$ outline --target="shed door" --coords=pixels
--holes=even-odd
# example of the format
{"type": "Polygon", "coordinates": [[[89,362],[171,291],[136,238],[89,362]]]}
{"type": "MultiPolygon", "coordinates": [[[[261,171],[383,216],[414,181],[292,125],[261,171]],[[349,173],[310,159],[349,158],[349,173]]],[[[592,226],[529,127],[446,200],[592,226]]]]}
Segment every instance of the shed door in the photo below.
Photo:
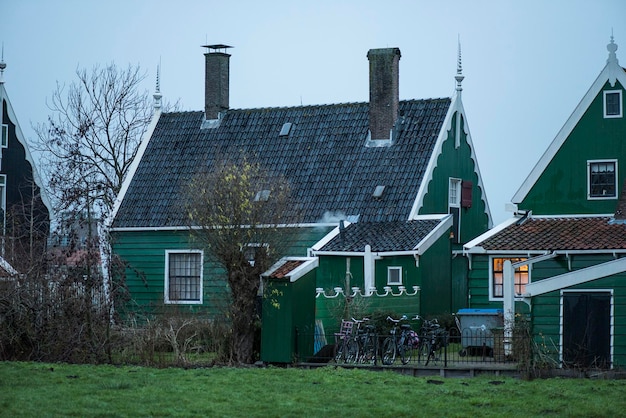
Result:
{"type": "Polygon", "coordinates": [[[610,368],[610,313],[611,295],[607,292],[563,292],[563,360],[564,366],[581,367],[610,368]]]}

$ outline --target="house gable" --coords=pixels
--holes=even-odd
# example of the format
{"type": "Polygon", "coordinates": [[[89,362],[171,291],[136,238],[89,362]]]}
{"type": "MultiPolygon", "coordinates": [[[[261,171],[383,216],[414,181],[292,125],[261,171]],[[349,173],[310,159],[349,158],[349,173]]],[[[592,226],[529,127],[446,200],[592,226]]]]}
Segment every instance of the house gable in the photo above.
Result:
{"type": "Polygon", "coordinates": [[[515,195],[512,200],[521,210],[531,210],[536,214],[605,214],[614,212],[621,185],[626,177],[626,117],[622,109],[621,117],[606,117],[606,92],[619,93],[619,108],[623,109],[626,84],[626,70],[619,66],[615,53],[617,46],[612,41],[607,47],[610,53],[606,65],[581,101],[515,195]],[[606,196],[595,196],[590,187],[589,171],[594,163],[606,162],[610,162],[616,173],[614,185],[615,189],[606,196]]]}
{"type": "Polygon", "coordinates": [[[30,152],[0,75],[0,120],[2,127],[2,138],[0,147],[0,227],[5,235],[11,238],[11,246],[0,245],[3,255],[18,271],[30,266],[21,266],[25,261],[25,254],[34,254],[35,244],[41,252],[45,247],[49,232],[52,212],[52,205],[30,152]]]}
{"type": "Polygon", "coordinates": [[[432,213],[453,213],[454,221],[453,242],[467,242],[485,231],[492,226],[492,219],[479,168],[478,163],[460,96],[457,94],[454,98],[445,122],[438,136],[437,143],[428,166],[426,176],[420,187],[419,193],[412,210],[412,217],[432,213]],[[457,192],[457,205],[451,203],[451,183],[455,179],[459,184],[457,192]]]}

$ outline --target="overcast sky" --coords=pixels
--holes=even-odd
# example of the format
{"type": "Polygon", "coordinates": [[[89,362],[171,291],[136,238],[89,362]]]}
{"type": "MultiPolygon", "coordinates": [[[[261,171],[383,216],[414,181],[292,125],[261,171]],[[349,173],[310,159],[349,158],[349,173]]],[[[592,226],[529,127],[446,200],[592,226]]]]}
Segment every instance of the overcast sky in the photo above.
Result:
{"type": "Polygon", "coordinates": [[[626,0],[545,0],[383,1],[355,0],[265,1],[55,0],[0,0],[0,42],[4,44],[5,86],[27,140],[34,140],[32,125],[45,122],[49,113],[46,104],[58,82],[68,84],[76,79],[75,69],[115,63],[119,67],[138,64],[147,74],[144,89],[154,92],[157,65],[161,62],[161,91],[168,102],[179,100],[183,110],[203,110],[204,93],[204,44],[231,44],[230,107],[245,108],[363,102],[369,100],[367,51],[372,48],[399,47],[402,54],[400,62],[400,99],[446,98],[454,94],[458,38],[462,46],[463,102],[495,224],[510,216],[505,207],[605,65],[608,54],[606,47],[612,32],[619,47],[617,56],[626,67],[626,0]]]}

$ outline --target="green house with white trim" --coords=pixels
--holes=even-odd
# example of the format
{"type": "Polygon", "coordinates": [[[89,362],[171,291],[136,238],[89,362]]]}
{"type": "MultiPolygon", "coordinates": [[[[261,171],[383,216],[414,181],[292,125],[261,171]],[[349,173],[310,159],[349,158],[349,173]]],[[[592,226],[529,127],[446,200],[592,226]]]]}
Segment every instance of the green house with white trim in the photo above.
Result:
{"type": "MultiPolygon", "coordinates": [[[[491,228],[491,216],[462,102],[462,75],[460,59],[455,77],[457,86],[452,97],[431,99],[399,100],[399,63],[401,55],[398,48],[371,49],[367,54],[370,70],[370,102],[276,108],[234,109],[229,106],[229,56],[226,45],[210,45],[206,54],[206,110],[194,112],[161,112],[159,91],[155,96],[155,114],[117,201],[109,225],[114,253],[126,263],[126,282],[132,302],[127,307],[134,312],[152,312],[173,307],[185,311],[217,314],[226,287],[223,273],[191,239],[180,203],[184,186],[199,169],[214,164],[224,156],[252,159],[273,174],[288,179],[295,203],[292,213],[285,214],[296,240],[286,257],[313,257],[319,261],[307,277],[315,276],[315,289],[308,294],[318,313],[330,310],[325,304],[357,293],[377,302],[371,307],[396,309],[403,313],[449,313],[466,305],[466,259],[452,255],[462,252],[462,245],[491,228]]],[[[282,277],[297,277],[279,269],[282,277]]],[[[265,276],[273,280],[272,271],[265,276]]]]}
{"type": "Polygon", "coordinates": [[[511,322],[515,314],[525,314],[529,318],[535,342],[555,364],[563,367],[594,368],[624,367],[626,360],[626,172],[626,117],[624,110],[626,70],[619,65],[616,53],[618,47],[611,36],[606,64],[570,117],[512,199],[515,209],[514,216],[464,246],[464,252],[469,263],[469,289],[472,308],[504,308],[505,316],[511,322]]]}

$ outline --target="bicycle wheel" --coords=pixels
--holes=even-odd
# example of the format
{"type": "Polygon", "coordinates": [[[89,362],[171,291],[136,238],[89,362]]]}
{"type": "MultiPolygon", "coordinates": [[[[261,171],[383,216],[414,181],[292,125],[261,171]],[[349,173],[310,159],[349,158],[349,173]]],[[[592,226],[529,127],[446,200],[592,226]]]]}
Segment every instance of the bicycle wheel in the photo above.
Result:
{"type": "Polygon", "coordinates": [[[412,347],[409,346],[406,342],[406,341],[398,347],[398,349],[400,356],[401,361],[403,365],[405,365],[409,363],[411,359],[411,353],[412,347]]]}
{"type": "Polygon", "coordinates": [[[345,354],[344,358],[346,363],[356,363],[359,357],[359,344],[356,338],[350,338],[346,343],[345,354]]]}
{"type": "Polygon", "coordinates": [[[420,345],[418,349],[418,363],[421,364],[427,364],[430,351],[430,349],[431,343],[429,338],[425,337],[420,341],[420,345]]]}
{"type": "Polygon", "coordinates": [[[346,341],[347,340],[343,339],[335,346],[335,354],[334,359],[336,363],[337,363],[341,362],[345,360],[345,355],[346,349],[345,351],[346,345],[346,341]]]}
{"type": "Polygon", "coordinates": [[[374,364],[376,357],[376,347],[375,336],[369,335],[365,337],[362,343],[360,361],[366,364],[374,364]]]}
{"type": "Polygon", "coordinates": [[[382,363],[385,365],[390,365],[394,363],[396,358],[396,345],[393,337],[387,337],[384,341],[382,347],[382,363]]]}

